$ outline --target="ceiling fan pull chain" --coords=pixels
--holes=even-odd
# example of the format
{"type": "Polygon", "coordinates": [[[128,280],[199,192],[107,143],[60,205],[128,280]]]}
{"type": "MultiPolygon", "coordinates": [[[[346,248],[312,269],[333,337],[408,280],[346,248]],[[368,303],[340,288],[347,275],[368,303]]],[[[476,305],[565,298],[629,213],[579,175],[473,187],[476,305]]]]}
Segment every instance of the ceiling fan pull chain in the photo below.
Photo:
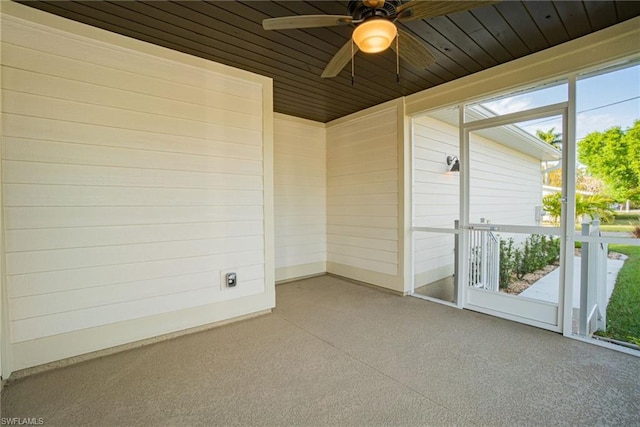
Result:
{"type": "Polygon", "coordinates": [[[354,62],[355,58],[354,51],[354,43],[352,39],[351,44],[351,85],[354,86],[354,62]]]}
{"type": "Polygon", "coordinates": [[[396,45],[396,50],[395,48],[396,54],[396,75],[397,83],[400,83],[399,64],[399,34],[397,34],[395,39],[396,45]]]}

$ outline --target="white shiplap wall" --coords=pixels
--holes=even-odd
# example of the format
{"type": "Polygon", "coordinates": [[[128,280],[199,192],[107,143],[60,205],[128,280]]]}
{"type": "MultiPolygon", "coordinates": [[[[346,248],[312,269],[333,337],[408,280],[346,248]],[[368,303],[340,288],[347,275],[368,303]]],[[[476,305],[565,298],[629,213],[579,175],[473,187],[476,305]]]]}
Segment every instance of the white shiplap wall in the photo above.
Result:
{"type": "MultiPolygon", "coordinates": [[[[517,225],[535,225],[535,206],[540,205],[542,192],[540,160],[488,139],[470,134],[470,222],[479,222],[482,217],[494,223],[517,225]]],[[[447,172],[446,155],[457,155],[459,144],[458,128],[429,117],[414,118],[414,222],[417,226],[453,228],[453,223],[459,216],[459,174],[447,172]]],[[[453,274],[454,251],[452,234],[418,233],[415,240],[415,252],[414,265],[417,285],[431,282],[453,274]]]]}
{"type": "Polygon", "coordinates": [[[329,123],[327,129],[327,248],[328,272],[400,291],[403,291],[399,263],[399,209],[398,106],[394,103],[374,110],[329,123]]]}
{"type": "Polygon", "coordinates": [[[488,139],[470,134],[470,222],[480,222],[480,218],[485,218],[494,223],[517,225],[536,225],[535,216],[535,207],[541,205],[542,189],[541,160],[504,146],[488,139]]]}
{"type": "Polygon", "coordinates": [[[274,119],[274,203],[275,225],[275,258],[276,280],[281,281],[326,272],[326,252],[327,248],[326,223],[326,133],[324,124],[280,114],[275,114],[274,119]]]}
{"type": "Polygon", "coordinates": [[[269,254],[270,180],[264,180],[271,167],[270,80],[123,38],[122,46],[100,41],[103,32],[14,4],[9,7],[19,17],[3,14],[2,29],[3,179],[7,285],[14,370],[139,339],[267,309],[273,306],[273,268],[264,264],[269,254]],[[237,271],[240,283],[236,289],[222,289],[221,272],[237,271]],[[131,332],[114,341],[107,328],[117,324],[130,326],[131,332]],[[134,320],[156,315],[157,325],[147,330],[134,320]],[[207,306],[208,314],[190,317],[190,308],[207,306]],[[60,342],[76,337],[78,344],[61,350],[60,342]],[[162,323],[166,313],[177,313],[179,321],[162,323]],[[71,32],[35,23],[47,22],[71,32]]]}
{"type": "MultiPolygon", "coordinates": [[[[459,218],[459,173],[449,172],[446,162],[447,155],[458,155],[459,150],[458,135],[458,128],[432,118],[425,116],[413,119],[413,139],[414,143],[413,154],[413,200],[414,222],[416,226],[453,229],[455,220],[459,218]]],[[[454,265],[454,234],[424,233],[420,232],[415,234],[414,245],[414,270],[416,287],[453,275],[454,265]]]]}

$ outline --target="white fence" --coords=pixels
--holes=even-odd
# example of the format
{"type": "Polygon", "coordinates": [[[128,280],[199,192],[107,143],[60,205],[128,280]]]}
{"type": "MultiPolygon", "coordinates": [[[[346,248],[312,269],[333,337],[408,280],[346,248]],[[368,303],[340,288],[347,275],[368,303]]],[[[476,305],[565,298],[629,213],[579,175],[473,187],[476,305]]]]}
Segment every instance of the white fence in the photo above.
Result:
{"type": "MultiPolygon", "coordinates": [[[[598,329],[605,330],[606,324],[607,289],[607,274],[608,244],[600,242],[582,242],[580,286],[580,300],[579,335],[588,336],[598,329]]],[[[590,223],[582,223],[582,236],[600,237],[599,221],[595,220],[590,223]]]]}
{"type": "Polygon", "coordinates": [[[474,287],[499,292],[500,241],[499,238],[489,230],[477,229],[471,229],[469,235],[469,285],[474,287]]]}

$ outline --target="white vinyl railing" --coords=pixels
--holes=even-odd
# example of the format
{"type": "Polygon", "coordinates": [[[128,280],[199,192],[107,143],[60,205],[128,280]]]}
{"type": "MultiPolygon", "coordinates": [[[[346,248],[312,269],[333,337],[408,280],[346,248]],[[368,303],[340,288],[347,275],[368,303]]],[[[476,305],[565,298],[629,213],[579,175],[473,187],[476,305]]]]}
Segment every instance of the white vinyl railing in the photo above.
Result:
{"type": "MultiPolygon", "coordinates": [[[[588,336],[598,329],[605,330],[606,325],[607,289],[607,274],[608,244],[603,242],[582,242],[582,248],[581,261],[579,335],[588,336]]],[[[582,236],[600,237],[600,220],[595,220],[590,223],[582,223],[582,236]]]]}
{"type": "Polygon", "coordinates": [[[499,288],[500,245],[500,241],[498,237],[489,230],[481,229],[471,229],[469,235],[469,285],[473,287],[498,292],[499,288]]]}

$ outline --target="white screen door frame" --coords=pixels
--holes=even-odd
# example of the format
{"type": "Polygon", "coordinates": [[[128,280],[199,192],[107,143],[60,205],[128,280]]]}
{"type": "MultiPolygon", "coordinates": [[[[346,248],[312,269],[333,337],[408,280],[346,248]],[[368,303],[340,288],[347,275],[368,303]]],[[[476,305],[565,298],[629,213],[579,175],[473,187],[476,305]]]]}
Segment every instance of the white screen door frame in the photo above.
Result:
{"type": "Polygon", "coordinates": [[[569,102],[564,102],[529,110],[470,122],[464,120],[464,106],[460,108],[461,119],[460,134],[460,244],[458,248],[458,306],[480,312],[559,332],[563,332],[564,324],[565,299],[572,297],[566,295],[566,289],[570,287],[573,274],[573,262],[565,262],[573,256],[573,232],[575,207],[573,203],[566,203],[567,200],[575,200],[575,186],[572,182],[575,172],[575,144],[566,143],[573,140],[569,122],[569,102]],[[562,199],[562,213],[559,227],[523,226],[504,224],[470,224],[470,134],[475,131],[532,120],[561,116],[563,125],[562,133],[563,143],[562,168],[563,172],[562,199]],[[480,289],[470,288],[468,284],[470,260],[469,243],[471,230],[488,230],[508,233],[537,234],[553,236],[560,238],[560,277],[558,303],[549,303],[480,289]]]}

